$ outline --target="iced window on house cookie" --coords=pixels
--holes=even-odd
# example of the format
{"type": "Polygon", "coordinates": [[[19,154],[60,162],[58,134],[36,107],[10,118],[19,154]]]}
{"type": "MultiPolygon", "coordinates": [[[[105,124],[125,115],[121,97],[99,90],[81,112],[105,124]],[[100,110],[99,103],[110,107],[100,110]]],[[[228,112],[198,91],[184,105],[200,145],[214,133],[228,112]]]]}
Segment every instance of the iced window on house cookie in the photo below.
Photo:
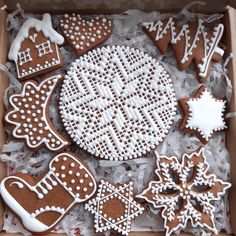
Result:
{"type": "Polygon", "coordinates": [[[42,43],[38,45],[36,45],[37,50],[38,48],[38,53],[39,57],[43,57],[41,56],[45,55],[49,53],[52,53],[53,52],[51,48],[50,42],[48,39],[47,41],[42,43]]]}
{"type": "Polygon", "coordinates": [[[32,61],[32,59],[30,55],[30,50],[28,47],[26,50],[18,53],[19,63],[19,65],[22,65],[30,61],[32,61]]]}

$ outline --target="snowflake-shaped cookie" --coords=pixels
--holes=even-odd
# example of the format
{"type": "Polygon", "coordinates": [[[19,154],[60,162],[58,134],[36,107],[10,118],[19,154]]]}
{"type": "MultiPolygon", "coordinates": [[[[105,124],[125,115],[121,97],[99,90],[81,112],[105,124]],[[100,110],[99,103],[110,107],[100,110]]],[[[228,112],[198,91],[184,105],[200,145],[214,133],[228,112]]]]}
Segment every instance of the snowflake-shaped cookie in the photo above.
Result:
{"type": "Polygon", "coordinates": [[[213,97],[211,93],[202,85],[192,98],[188,98],[180,99],[179,103],[183,113],[183,118],[180,124],[180,130],[190,133],[194,133],[199,139],[203,144],[206,144],[212,136],[213,132],[223,130],[227,128],[224,117],[224,114],[226,105],[226,101],[221,99],[217,99],[213,97]]]}
{"type": "Polygon", "coordinates": [[[80,147],[101,158],[112,160],[125,160],[139,157],[154,148],[161,142],[168,132],[172,124],[176,111],[176,99],[169,74],[157,61],[139,50],[123,46],[109,46],[94,50],[76,60],[72,65],[63,83],[60,98],[60,113],[65,127],[68,133],[71,137],[80,147]]]}
{"type": "Polygon", "coordinates": [[[190,154],[184,154],[182,158],[182,163],[179,162],[176,157],[172,156],[173,157],[159,156],[156,152],[157,160],[157,168],[156,173],[159,178],[159,181],[151,181],[146,189],[136,197],[144,199],[156,208],[163,208],[162,215],[167,236],[179,229],[185,228],[188,221],[190,221],[193,226],[207,227],[211,231],[216,232],[214,221],[214,212],[215,208],[211,201],[218,201],[221,195],[225,194],[225,192],[231,185],[229,182],[224,182],[216,177],[214,174],[209,174],[208,171],[209,166],[204,155],[204,149],[202,148],[197,151],[190,154]]]}
{"type": "Polygon", "coordinates": [[[50,98],[54,90],[61,81],[63,77],[62,75],[55,75],[49,77],[45,79],[39,84],[34,81],[30,81],[26,82],[23,86],[22,92],[13,94],[8,98],[12,107],[7,113],[5,117],[6,122],[14,126],[13,132],[12,133],[15,138],[25,139],[27,146],[33,149],[38,148],[43,144],[51,151],[58,151],[64,148],[69,145],[69,141],[65,138],[59,133],[58,133],[53,125],[49,116],[49,104],[50,98]]]}
{"type": "Polygon", "coordinates": [[[128,235],[131,229],[131,221],[137,216],[143,213],[144,209],[142,206],[133,199],[133,181],[119,186],[116,186],[104,179],[102,179],[100,184],[98,190],[96,197],[89,201],[85,206],[86,209],[95,215],[95,228],[96,232],[103,232],[108,230],[113,229],[123,235],[128,235]]]}

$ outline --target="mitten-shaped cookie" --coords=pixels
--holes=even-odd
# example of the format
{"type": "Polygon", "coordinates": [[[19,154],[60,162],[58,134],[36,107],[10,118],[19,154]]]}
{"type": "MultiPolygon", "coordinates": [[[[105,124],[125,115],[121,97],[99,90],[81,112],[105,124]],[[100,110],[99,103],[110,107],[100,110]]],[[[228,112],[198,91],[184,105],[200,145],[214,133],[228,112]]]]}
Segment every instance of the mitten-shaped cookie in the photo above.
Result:
{"type": "Polygon", "coordinates": [[[94,178],[83,162],[71,154],[69,153],[61,153],[52,159],[49,165],[49,171],[44,175],[37,179],[28,174],[18,173],[7,177],[2,180],[0,189],[2,197],[5,202],[18,216],[26,229],[34,233],[44,233],[48,232],[54,228],[70,210],[76,203],[82,203],[91,197],[96,190],[96,183],[94,178]]]}

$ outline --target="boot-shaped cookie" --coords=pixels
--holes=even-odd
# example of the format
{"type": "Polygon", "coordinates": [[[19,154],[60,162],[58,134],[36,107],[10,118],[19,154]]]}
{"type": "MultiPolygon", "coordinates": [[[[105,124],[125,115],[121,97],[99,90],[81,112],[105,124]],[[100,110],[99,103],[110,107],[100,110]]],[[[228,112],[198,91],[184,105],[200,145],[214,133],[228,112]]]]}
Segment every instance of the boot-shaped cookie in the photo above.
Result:
{"type": "Polygon", "coordinates": [[[38,179],[33,178],[32,175],[20,173],[4,178],[1,183],[1,194],[4,201],[18,216],[26,229],[34,233],[44,233],[48,232],[54,228],[70,210],[75,204],[83,202],[90,198],[96,192],[96,183],[94,178],[83,162],[76,158],[71,153],[62,153],[53,158],[49,164],[49,171],[45,175],[38,179]]]}

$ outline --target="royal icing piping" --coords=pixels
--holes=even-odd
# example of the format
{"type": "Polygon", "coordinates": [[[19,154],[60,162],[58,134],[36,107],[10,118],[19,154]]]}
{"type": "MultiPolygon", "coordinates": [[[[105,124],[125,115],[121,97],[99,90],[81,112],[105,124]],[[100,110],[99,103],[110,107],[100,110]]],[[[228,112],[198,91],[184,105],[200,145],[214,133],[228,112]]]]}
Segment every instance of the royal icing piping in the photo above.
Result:
{"type": "Polygon", "coordinates": [[[13,198],[11,194],[9,194],[4,185],[5,180],[4,179],[1,183],[1,195],[5,202],[8,206],[11,206],[11,209],[14,209],[14,212],[21,217],[23,225],[29,230],[35,232],[43,232],[47,230],[48,228],[48,226],[41,222],[37,219],[35,218],[28,212],[13,198]]]}
{"type": "MultiPolygon", "coordinates": [[[[29,37],[29,29],[31,28],[35,28],[37,32],[42,31],[44,35],[44,36],[49,38],[51,42],[53,42],[61,46],[64,42],[64,38],[52,28],[51,16],[47,13],[45,13],[44,15],[43,13],[43,18],[41,21],[37,19],[33,18],[28,18],[22,26],[13,42],[12,42],[8,56],[9,59],[12,60],[17,61],[18,53],[20,49],[21,45],[21,43],[24,39],[29,37]]],[[[31,41],[32,40],[34,38],[30,37],[31,41]]]]}
{"type": "Polygon", "coordinates": [[[209,141],[209,139],[212,135],[214,131],[218,131],[227,128],[224,118],[224,114],[226,103],[226,101],[217,99],[216,100],[206,88],[201,94],[200,97],[190,99],[186,102],[189,108],[189,118],[188,118],[186,127],[195,130],[197,130],[201,135],[204,140],[209,141]]]}
{"type": "Polygon", "coordinates": [[[22,92],[19,94],[14,94],[10,96],[9,100],[11,105],[14,108],[6,114],[5,119],[9,124],[15,125],[15,128],[13,130],[13,136],[17,138],[25,138],[27,145],[31,148],[38,148],[41,144],[45,144],[48,149],[52,151],[56,151],[61,149],[69,144],[68,141],[60,136],[58,133],[51,128],[52,125],[50,120],[48,120],[47,115],[47,108],[49,105],[49,99],[59,80],[63,79],[62,75],[56,75],[48,78],[44,80],[38,85],[34,82],[26,82],[23,86],[22,92]]]}
{"type": "MultiPolygon", "coordinates": [[[[128,235],[131,229],[131,222],[134,218],[143,213],[144,209],[142,206],[133,199],[133,183],[131,182],[117,187],[113,185],[107,181],[102,179],[100,185],[99,185],[97,194],[95,198],[91,200],[85,205],[85,209],[86,209],[95,215],[95,229],[97,233],[103,232],[111,229],[115,230],[123,235],[128,235]],[[112,218],[106,210],[106,204],[110,201],[116,201],[120,203],[123,207],[122,214],[116,219],[112,218]]],[[[114,211],[117,211],[116,207],[121,205],[117,204],[114,204],[114,211]]]]}
{"type": "Polygon", "coordinates": [[[64,35],[71,43],[76,50],[77,54],[81,54],[86,50],[90,48],[95,46],[98,42],[104,38],[108,37],[111,33],[112,26],[112,22],[108,19],[104,18],[95,17],[91,19],[83,19],[80,15],[76,15],[74,12],[72,15],[65,14],[63,18],[62,18],[60,22],[61,30],[62,31],[64,35]]]}
{"type": "Polygon", "coordinates": [[[204,40],[203,41],[204,55],[202,59],[202,63],[198,65],[199,71],[199,76],[206,77],[208,72],[208,68],[212,57],[214,53],[216,53],[223,57],[224,51],[217,46],[222,36],[224,29],[224,24],[219,24],[214,27],[212,36],[210,40],[207,38],[207,34],[205,30],[204,24],[204,20],[198,18],[198,26],[193,40],[191,40],[189,25],[185,23],[177,34],[176,28],[176,24],[173,18],[171,16],[168,21],[163,28],[163,21],[157,21],[156,23],[152,22],[146,22],[142,25],[150,32],[156,31],[155,41],[158,41],[164,37],[168,34],[170,29],[171,39],[171,44],[177,44],[180,39],[185,38],[185,45],[183,58],[179,61],[183,64],[188,61],[189,57],[193,55],[193,51],[197,46],[197,41],[199,41],[200,37],[204,40]]]}
{"type": "Polygon", "coordinates": [[[92,174],[88,171],[87,167],[76,158],[72,155],[68,153],[61,153],[52,159],[49,164],[49,171],[37,184],[33,186],[29,184],[23,179],[17,176],[9,176],[3,179],[0,186],[1,190],[1,195],[7,205],[11,207],[17,215],[19,215],[26,229],[30,230],[32,232],[44,232],[53,227],[58,223],[67,211],[71,209],[74,204],[83,202],[87,200],[95,193],[96,189],[96,182],[92,174]],[[9,186],[15,184],[21,189],[26,187],[36,194],[39,199],[39,203],[40,205],[40,200],[44,198],[52,189],[57,187],[59,183],[74,199],[70,205],[65,209],[59,207],[53,206],[48,206],[48,205],[43,208],[36,209],[35,211],[31,212],[26,211],[14,198],[8,191],[5,186],[6,181],[12,179],[16,180],[9,186]],[[47,211],[52,211],[57,212],[62,215],[51,225],[45,225],[36,217],[47,211]],[[69,166],[63,170],[65,173],[66,178],[62,181],[61,177],[57,176],[60,171],[58,168],[65,163],[71,162],[70,166],[69,166]],[[80,190],[81,180],[83,178],[88,179],[87,184],[83,186],[88,193],[78,194],[84,190],[80,190]],[[71,174],[68,172],[72,170],[74,171],[75,178],[73,183],[68,180],[71,179],[71,174]],[[76,173],[80,173],[80,175],[76,175],[76,173]]]}
{"type": "Polygon", "coordinates": [[[68,133],[71,137],[80,147],[101,158],[112,160],[125,160],[138,157],[154,148],[163,140],[171,126],[176,112],[176,99],[171,80],[168,73],[157,61],[146,54],[136,49],[123,46],[102,47],[104,48],[94,50],[76,60],[73,64],[64,80],[61,91],[59,108],[63,123],[68,133]]]}
{"type": "Polygon", "coordinates": [[[229,182],[224,182],[216,177],[214,174],[208,174],[209,167],[204,154],[204,150],[202,147],[199,151],[191,153],[190,155],[184,154],[182,158],[182,163],[179,162],[175,156],[170,157],[162,156],[158,156],[158,152],[155,152],[157,159],[157,168],[156,173],[159,178],[159,181],[151,181],[146,189],[136,197],[144,199],[156,208],[163,208],[162,215],[164,222],[164,226],[166,229],[166,236],[170,235],[175,231],[186,227],[188,220],[195,227],[199,226],[202,227],[206,227],[215,233],[217,233],[214,222],[214,214],[215,208],[211,201],[220,200],[220,196],[225,194],[225,192],[231,185],[229,182]],[[203,186],[207,190],[200,190],[203,186]],[[199,210],[198,204],[200,205],[202,210],[199,210]],[[176,178],[173,177],[173,173],[176,174],[176,178]],[[178,203],[182,201],[182,205],[178,203]]]}
{"type": "Polygon", "coordinates": [[[51,211],[56,212],[62,215],[65,213],[65,209],[63,208],[53,206],[49,207],[51,206],[47,206],[45,207],[43,209],[43,207],[39,209],[32,213],[31,212],[31,217],[34,218],[41,214],[45,212],[51,211]]]}

